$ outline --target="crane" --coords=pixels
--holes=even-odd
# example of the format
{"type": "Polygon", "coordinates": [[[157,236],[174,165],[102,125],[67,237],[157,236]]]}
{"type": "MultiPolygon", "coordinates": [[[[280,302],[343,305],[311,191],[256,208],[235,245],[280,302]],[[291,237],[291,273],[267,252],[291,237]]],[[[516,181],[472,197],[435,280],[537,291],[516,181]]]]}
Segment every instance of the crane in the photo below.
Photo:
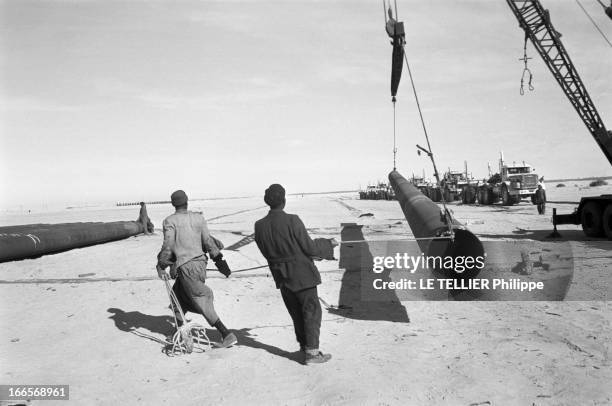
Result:
{"type": "MultiPolygon", "coordinates": [[[[582,120],[611,165],[612,165],[612,131],[607,130],[577,71],[560,39],[561,35],[555,30],[552,24],[549,11],[543,8],[539,0],[505,0],[514,14],[525,34],[525,40],[530,40],[570,102],[582,120]]],[[[553,220],[556,236],[556,225],[561,224],[581,224],[586,235],[594,237],[600,237],[605,235],[608,239],[612,239],[612,195],[603,195],[592,197],[583,197],[573,214],[557,215],[553,209],[553,220]]]]}

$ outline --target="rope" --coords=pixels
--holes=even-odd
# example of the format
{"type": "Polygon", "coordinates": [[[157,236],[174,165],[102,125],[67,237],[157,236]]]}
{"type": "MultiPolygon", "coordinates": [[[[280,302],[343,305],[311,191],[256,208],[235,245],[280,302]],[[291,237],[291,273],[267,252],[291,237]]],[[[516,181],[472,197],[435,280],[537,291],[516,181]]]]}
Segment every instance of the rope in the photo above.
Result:
{"type": "Polygon", "coordinates": [[[186,322],[185,316],[179,301],[171,287],[167,278],[164,278],[165,287],[170,299],[174,321],[177,330],[174,334],[171,342],[167,343],[165,350],[167,355],[178,355],[186,353],[191,353],[195,349],[199,352],[204,352],[203,344],[207,344],[209,350],[211,347],[211,343],[206,333],[204,326],[196,323],[186,322]],[[184,324],[180,327],[176,316],[177,310],[184,324]]]}
{"type": "Polygon", "coordinates": [[[178,330],[178,321],[176,317],[176,312],[174,311],[175,307],[179,312],[183,321],[185,320],[184,314],[180,305],[172,289],[170,288],[168,280],[165,278],[163,278],[167,292],[169,296],[171,305],[173,309],[173,312],[172,312],[175,324],[175,326],[178,330]]]}
{"type": "MultiPolygon", "coordinates": [[[[249,268],[246,268],[234,271],[232,271],[232,274],[237,273],[244,272],[248,271],[253,270],[264,268],[266,268],[269,266],[267,265],[262,265],[260,266],[253,267],[249,268]]],[[[209,270],[208,268],[207,270],[209,270]]]]}
{"type": "MultiPolygon", "coordinates": [[[[608,39],[604,33],[593,19],[591,16],[583,6],[579,0],[576,0],[576,2],[587,16],[591,22],[599,32],[601,35],[611,48],[612,48],[612,44],[609,39],[608,39]]],[[[604,8],[607,6],[605,6],[600,1],[600,3],[604,8]]]]}

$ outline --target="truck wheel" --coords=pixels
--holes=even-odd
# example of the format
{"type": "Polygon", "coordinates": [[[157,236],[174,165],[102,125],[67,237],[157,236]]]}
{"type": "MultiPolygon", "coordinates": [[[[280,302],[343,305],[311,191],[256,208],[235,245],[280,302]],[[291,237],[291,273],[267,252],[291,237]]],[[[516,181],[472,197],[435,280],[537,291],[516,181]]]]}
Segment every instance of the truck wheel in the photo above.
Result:
{"type": "Polygon", "coordinates": [[[436,202],[440,202],[441,200],[441,190],[436,188],[431,190],[432,198],[433,201],[436,202]]]}
{"type": "Polygon", "coordinates": [[[603,221],[603,228],[605,235],[608,239],[612,240],[612,203],[609,203],[605,209],[603,213],[602,219],[603,221]]]}
{"type": "Polygon", "coordinates": [[[485,188],[483,188],[479,190],[479,203],[483,205],[488,205],[490,204],[489,197],[489,190],[485,188]]]}
{"type": "Polygon", "coordinates": [[[493,189],[485,189],[484,192],[485,204],[489,205],[495,203],[495,197],[493,193],[493,189]]]}
{"type": "Polygon", "coordinates": [[[469,187],[464,187],[461,193],[462,203],[465,204],[472,204],[474,203],[473,198],[474,193],[472,189],[469,187]]]}
{"type": "Polygon", "coordinates": [[[592,237],[599,237],[603,236],[603,230],[602,211],[600,207],[597,203],[593,202],[589,202],[582,208],[581,219],[581,224],[584,232],[587,236],[592,237]]]}
{"type": "Polygon", "coordinates": [[[507,206],[508,206],[512,205],[514,201],[513,200],[512,196],[509,193],[506,185],[504,184],[502,187],[502,205],[507,206]]]}
{"type": "Polygon", "coordinates": [[[477,188],[475,187],[470,187],[469,189],[470,195],[469,193],[469,198],[468,202],[469,204],[473,204],[477,203],[478,193],[477,188]]]}
{"type": "Polygon", "coordinates": [[[477,201],[477,191],[475,188],[471,188],[469,189],[468,202],[470,204],[475,204],[477,201]]]}

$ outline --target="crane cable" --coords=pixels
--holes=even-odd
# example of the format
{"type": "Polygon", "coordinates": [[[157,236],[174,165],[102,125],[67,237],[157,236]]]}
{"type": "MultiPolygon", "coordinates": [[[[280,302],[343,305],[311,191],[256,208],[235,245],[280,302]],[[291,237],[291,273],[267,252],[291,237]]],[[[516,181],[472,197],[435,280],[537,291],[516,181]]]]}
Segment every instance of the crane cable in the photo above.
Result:
{"type": "Polygon", "coordinates": [[[429,152],[431,148],[427,130],[423,116],[418,96],[414,82],[409,63],[407,57],[404,45],[402,43],[402,47],[404,55],[404,60],[405,60],[414,95],[416,104],[419,114],[420,119],[426,140],[429,152]]]}
{"type": "Polygon", "coordinates": [[[449,230],[449,235],[452,237],[454,233],[452,226],[452,217],[447,207],[445,198],[442,189],[439,174],[434,160],[429,138],[425,122],[419,100],[413,77],[405,49],[404,43],[402,43],[402,49],[412,88],[420,119],[426,140],[429,153],[434,169],[434,173],[438,186],[440,186],[441,202],[444,209],[443,215],[449,230]]]}
{"type": "MultiPolygon", "coordinates": [[[[593,19],[586,9],[583,6],[579,0],[575,0],[576,2],[587,16],[591,22],[611,48],[612,48],[612,44],[609,39],[608,39],[604,33],[593,19]]],[[[600,3],[605,9],[605,6],[600,2],[600,3]]]]}
{"type": "Polygon", "coordinates": [[[396,99],[394,96],[392,100],[393,104],[393,169],[395,172],[396,168],[396,156],[397,152],[396,141],[396,99]]]}

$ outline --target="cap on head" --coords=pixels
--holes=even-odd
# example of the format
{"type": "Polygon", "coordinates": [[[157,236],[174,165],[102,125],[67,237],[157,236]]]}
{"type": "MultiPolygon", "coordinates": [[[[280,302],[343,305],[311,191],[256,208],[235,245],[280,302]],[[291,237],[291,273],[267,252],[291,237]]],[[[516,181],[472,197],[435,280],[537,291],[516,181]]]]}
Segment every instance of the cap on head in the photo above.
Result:
{"type": "Polygon", "coordinates": [[[265,203],[272,208],[276,208],[282,206],[285,202],[285,189],[279,184],[271,184],[265,192],[264,199],[265,203]]]}
{"type": "Polygon", "coordinates": [[[186,205],[188,201],[188,198],[186,194],[183,190],[177,190],[171,194],[171,202],[174,207],[178,207],[186,205]]]}

